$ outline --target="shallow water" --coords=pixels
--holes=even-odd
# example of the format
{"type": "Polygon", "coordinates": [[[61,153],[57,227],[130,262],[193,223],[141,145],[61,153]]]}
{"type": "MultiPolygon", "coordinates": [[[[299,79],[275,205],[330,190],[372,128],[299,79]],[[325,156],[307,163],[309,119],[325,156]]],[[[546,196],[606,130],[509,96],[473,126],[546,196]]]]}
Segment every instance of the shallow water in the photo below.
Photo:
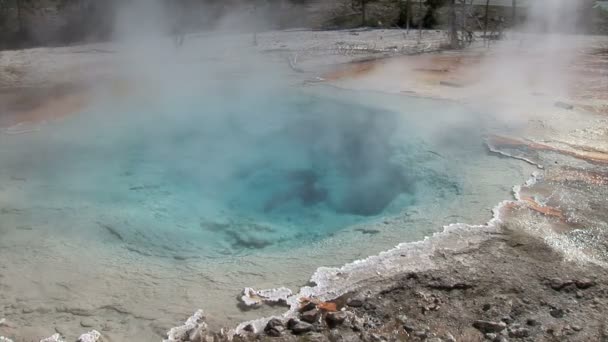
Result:
{"type": "Polygon", "coordinates": [[[348,95],[291,88],[266,97],[252,96],[226,97],[218,90],[208,90],[204,95],[183,93],[120,103],[104,102],[84,113],[46,126],[40,131],[21,135],[0,135],[0,220],[2,269],[0,302],[8,319],[21,323],[34,320],[48,336],[56,330],[77,334],[84,316],[108,336],[123,340],[150,340],[200,306],[212,314],[211,323],[228,324],[273,311],[267,308],[242,313],[235,298],[244,286],[271,287],[285,285],[298,289],[317,266],[335,266],[384,250],[404,241],[417,240],[451,222],[481,223],[490,217],[490,207],[509,196],[511,185],[523,182],[529,170],[517,162],[489,156],[482,143],[477,114],[437,101],[398,97],[347,102],[348,95]],[[450,119],[437,114],[450,111],[450,119]]]}

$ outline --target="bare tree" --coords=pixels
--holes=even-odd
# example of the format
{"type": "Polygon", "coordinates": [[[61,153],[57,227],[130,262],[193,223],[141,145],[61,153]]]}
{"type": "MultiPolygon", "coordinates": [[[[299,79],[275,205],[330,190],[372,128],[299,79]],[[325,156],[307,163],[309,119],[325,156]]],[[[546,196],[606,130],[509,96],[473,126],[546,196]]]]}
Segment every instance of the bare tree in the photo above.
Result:
{"type": "Polygon", "coordinates": [[[487,43],[489,47],[489,38],[487,37],[487,33],[489,21],[489,10],[490,0],[486,0],[485,13],[484,33],[484,39],[487,39],[487,43]]]}
{"type": "Polygon", "coordinates": [[[361,12],[362,18],[361,26],[366,26],[367,19],[366,16],[366,9],[368,0],[360,0],[361,2],[361,12]]]}
{"type": "Polygon", "coordinates": [[[450,0],[449,7],[449,30],[450,48],[456,49],[460,47],[458,36],[458,30],[457,26],[458,26],[457,20],[456,9],[456,0],[450,0]]]}
{"type": "Polygon", "coordinates": [[[16,16],[18,27],[17,36],[22,40],[27,39],[28,33],[26,20],[26,16],[28,12],[32,11],[33,7],[32,6],[35,0],[16,0],[16,16]]]}
{"type": "MultiPolygon", "coordinates": [[[[419,44],[422,40],[422,21],[424,20],[419,20],[418,27],[419,25],[419,35],[418,42],[419,44]]],[[[419,0],[419,10],[421,14],[423,11],[423,0],[419,0]]]]}
{"type": "Polygon", "coordinates": [[[406,0],[406,24],[408,35],[410,30],[412,15],[412,5],[411,0],[406,0]]]}

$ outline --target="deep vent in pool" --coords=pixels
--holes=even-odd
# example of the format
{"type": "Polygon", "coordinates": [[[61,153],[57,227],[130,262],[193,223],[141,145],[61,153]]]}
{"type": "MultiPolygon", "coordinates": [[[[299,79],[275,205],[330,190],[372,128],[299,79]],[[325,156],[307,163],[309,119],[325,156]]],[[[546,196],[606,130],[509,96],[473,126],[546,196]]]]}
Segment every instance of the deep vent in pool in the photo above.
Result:
{"type": "Polygon", "coordinates": [[[308,95],[286,94],[272,99],[244,98],[231,102],[212,96],[203,100],[197,97],[177,96],[161,105],[124,107],[116,114],[91,112],[50,128],[28,147],[39,156],[32,156],[28,165],[20,161],[11,167],[30,173],[28,177],[41,180],[36,196],[46,196],[51,203],[81,203],[99,208],[99,214],[92,226],[105,229],[139,252],[163,256],[162,250],[171,249],[194,254],[218,252],[229,254],[270,247],[281,248],[325,237],[345,227],[397,213],[419,199],[422,188],[432,184],[454,194],[459,187],[444,174],[424,167],[416,159],[421,146],[407,125],[407,120],[395,113],[308,95]]]}

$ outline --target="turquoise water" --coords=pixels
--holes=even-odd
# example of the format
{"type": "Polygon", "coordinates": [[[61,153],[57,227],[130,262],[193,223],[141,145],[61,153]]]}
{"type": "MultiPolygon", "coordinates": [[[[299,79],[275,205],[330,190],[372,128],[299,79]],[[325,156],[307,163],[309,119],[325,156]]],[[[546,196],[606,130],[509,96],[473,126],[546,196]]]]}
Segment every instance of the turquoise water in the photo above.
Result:
{"type": "MultiPolygon", "coordinates": [[[[28,157],[4,158],[3,168],[25,177],[32,186],[30,193],[34,196],[44,196],[49,203],[83,204],[99,208],[99,215],[92,226],[95,231],[104,230],[118,241],[127,243],[131,250],[146,254],[162,256],[171,255],[182,258],[236,254],[272,248],[288,248],[294,244],[322,239],[345,227],[397,213],[419,200],[421,169],[408,158],[418,149],[415,133],[397,113],[328,99],[317,96],[286,92],[270,99],[243,98],[236,102],[226,102],[221,96],[175,96],[163,103],[114,106],[114,114],[98,109],[48,127],[34,136],[23,137],[19,147],[27,151],[28,157]]],[[[436,184],[454,195],[458,190],[457,182],[451,182],[447,174],[426,175],[437,178],[436,184]]]]}

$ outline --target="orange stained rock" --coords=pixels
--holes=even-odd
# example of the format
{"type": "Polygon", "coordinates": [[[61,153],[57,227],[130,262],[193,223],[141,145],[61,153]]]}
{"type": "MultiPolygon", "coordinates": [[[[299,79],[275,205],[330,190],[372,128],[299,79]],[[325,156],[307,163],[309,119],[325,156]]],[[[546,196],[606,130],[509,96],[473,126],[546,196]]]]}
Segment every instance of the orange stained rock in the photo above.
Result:
{"type": "Polygon", "coordinates": [[[497,147],[503,146],[508,147],[525,147],[536,150],[556,152],[561,154],[568,155],[575,158],[591,162],[603,164],[608,164],[608,154],[602,152],[586,151],[572,151],[530,141],[525,141],[514,138],[494,135],[488,138],[488,141],[493,145],[497,147]]]}
{"type": "Polygon", "coordinates": [[[303,307],[309,303],[311,303],[315,304],[317,308],[323,311],[328,312],[334,312],[338,311],[337,304],[334,302],[327,302],[321,301],[317,299],[309,297],[302,297],[304,298],[300,298],[301,307],[303,307]]]}
{"type": "Polygon", "coordinates": [[[561,220],[565,220],[565,218],[560,210],[556,208],[548,206],[543,206],[539,204],[531,197],[526,196],[521,198],[522,200],[528,208],[547,216],[555,217],[561,220]]]}

